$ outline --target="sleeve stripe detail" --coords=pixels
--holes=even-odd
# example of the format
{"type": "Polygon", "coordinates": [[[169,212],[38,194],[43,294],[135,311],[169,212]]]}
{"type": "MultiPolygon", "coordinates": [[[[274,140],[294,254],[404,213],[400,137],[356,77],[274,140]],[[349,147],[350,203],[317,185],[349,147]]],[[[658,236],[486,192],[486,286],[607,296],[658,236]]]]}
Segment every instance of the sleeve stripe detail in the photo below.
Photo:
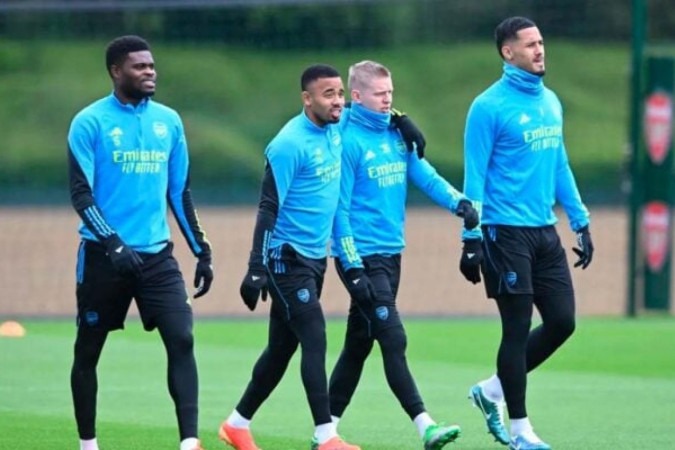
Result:
{"type": "Polygon", "coordinates": [[[90,206],[83,211],[85,215],[91,224],[95,229],[96,234],[98,234],[106,238],[114,234],[114,231],[110,227],[105,221],[99,212],[97,208],[90,206]]]}
{"type": "Polygon", "coordinates": [[[345,236],[340,239],[340,244],[344,252],[344,254],[349,264],[361,261],[360,255],[359,257],[354,241],[353,236],[345,236]]]}
{"type": "Polygon", "coordinates": [[[263,263],[266,267],[268,262],[269,257],[268,252],[272,234],[269,230],[265,230],[263,236],[262,249],[263,263]]]}

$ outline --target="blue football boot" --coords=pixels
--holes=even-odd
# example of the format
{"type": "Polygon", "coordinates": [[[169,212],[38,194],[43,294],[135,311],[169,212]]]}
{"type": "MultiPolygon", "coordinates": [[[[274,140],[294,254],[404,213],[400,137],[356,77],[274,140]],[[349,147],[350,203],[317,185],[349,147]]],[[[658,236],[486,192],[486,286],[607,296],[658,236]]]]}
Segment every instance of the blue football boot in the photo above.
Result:
{"type": "Polygon", "coordinates": [[[504,445],[509,445],[510,441],[510,437],[505,427],[503,417],[505,402],[496,402],[489,399],[484,395],[481,385],[474,385],[470,390],[469,397],[475,406],[479,408],[484,417],[489,433],[493,435],[496,441],[504,445]]]}

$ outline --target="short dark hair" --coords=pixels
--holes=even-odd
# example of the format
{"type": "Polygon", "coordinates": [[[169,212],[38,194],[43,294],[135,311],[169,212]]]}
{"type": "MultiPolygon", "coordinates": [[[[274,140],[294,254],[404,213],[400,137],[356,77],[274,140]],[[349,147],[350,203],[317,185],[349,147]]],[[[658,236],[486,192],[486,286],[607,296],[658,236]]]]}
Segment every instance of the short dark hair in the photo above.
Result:
{"type": "Polygon", "coordinates": [[[301,77],[301,90],[306,91],[309,84],[312,82],[322,78],[331,78],[340,77],[339,72],[333,67],[329,65],[323,64],[314,64],[305,69],[301,77]]]}
{"type": "Polygon", "coordinates": [[[525,17],[515,16],[503,20],[495,29],[494,35],[497,48],[499,54],[503,59],[501,49],[505,41],[517,38],[517,33],[521,30],[527,28],[536,27],[536,25],[532,20],[525,17]]]}
{"type": "Polygon", "coordinates": [[[106,67],[109,73],[112,65],[121,65],[129,53],[146,50],[150,50],[150,46],[146,40],[136,35],[127,35],[125,36],[117,37],[108,44],[106,50],[106,67]]]}

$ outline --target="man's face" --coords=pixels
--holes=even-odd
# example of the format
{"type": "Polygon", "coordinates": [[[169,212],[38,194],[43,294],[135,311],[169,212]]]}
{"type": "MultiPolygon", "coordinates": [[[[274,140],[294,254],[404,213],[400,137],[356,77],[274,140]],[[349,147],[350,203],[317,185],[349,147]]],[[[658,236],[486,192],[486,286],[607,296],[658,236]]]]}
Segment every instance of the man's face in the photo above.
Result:
{"type": "Polygon", "coordinates": [[[393,99],[393,83],[391,77],[375,77],[361,89],[353,89],[351,93],[351,97],[355,102],[360,103],[366,108],[373,111],[384,113],[390,112],[393,99]]]}
{"type": "Polygon", "coordinates": [[[545,74],[545,61],[544,42],[539,30],[537,27],[528,27],[517,32],[517,39],[506,42],[502,48],[502,53],[506,61],[530,73],[542,76],[545,74]]]}
{"type": "Polygon", "coordinates": [[[113,66],[111,70],[118,93],[129,100],[139,100],[154,95],[155,91],[156,75],[154,61],[150,51],[144,51],[130,52],[121,66],[113,66]]]}
{"type": "Polygon", "coordinates": [[[345,101],[343,84],[340,77],[332,78],[320,78],[310,83],[302,94],[304,108],[309,118],[315,123],[320,126],[331,123],[337,123],[340,118],[345,101]]]}

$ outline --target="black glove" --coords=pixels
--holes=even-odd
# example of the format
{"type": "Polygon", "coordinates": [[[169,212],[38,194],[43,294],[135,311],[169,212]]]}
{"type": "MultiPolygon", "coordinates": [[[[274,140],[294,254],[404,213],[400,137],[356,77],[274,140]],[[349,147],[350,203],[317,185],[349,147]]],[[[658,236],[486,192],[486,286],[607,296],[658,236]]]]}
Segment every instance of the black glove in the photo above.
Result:
{"type": "Polygon", "coordinates": [[[365,273],[364,269],[360,268],[351,268],[345,272],[345,274],[347,289],[351,297],[356,301],[358,305],[365,309],[370,309],[376,298],[375,290],[373,285],[369,278],[365,273]]]}
{"type": "Polygon", "coordinates": [[[194,282],[194,286],[196,289],[196,293],[192,296],[196,299],[206,294],[210,289],[214,277],[211,253],[200,255],[196,266],[194,282]]]}
{"type": "Polygon", "coordinates": [[[480,223],[478,212],[472,205],[470,201],[466,200],[461,200],[458,204],[456,212],[456,215],[464,219],[464,227],[466,230],[470,230],[476,227],[480,223]]]}
{"type": "Polygon", "coordinates": [[[256,307],[259,297],[262,297],[262,301],[266,301],[268,292],[267,285],[267,275],[264,266],[259,266],[250,266],[240,286],[240,296],[248,308],[253,311],[256,307]]]}
{"type": "Polygon", "coordinates": [[[123,242],[116,233],[105,240],[106,252],[110,259],[115,270],[121,275],[132,275],[137,277],[141,275],[142,271],[141,267],[143,263],[143,260],[137,252],[123,242]]]}
{"type": "Polygon", "coordinates": [[[416,150],[419,158],[422,159],[424,156],[424,152],[426,145],[426,141],[421,131],[407,115],[395,109],[391,109],[391,123],[399,130],[404,141],[407,147],[408,151],[412,151],[416,150]]]}
{"type": "Polygon", "coordinates": [[[480,265],[483,260],[482,240],[478,239],[468,239],[464,241],[464,244],[460,262],[460,270],[466,279],[474,284],[481,282],[480,265]]]}
{"type": "Polygon", "coordinates": [[[582,269],[586,269],[590,264],[592,260],[594,249],[588,225],[578,230],[576,233],[577,244],[579,248],[573,248],[573,250],[579,258],[573,267],[579,267],[580,265],[582,269]]]}

